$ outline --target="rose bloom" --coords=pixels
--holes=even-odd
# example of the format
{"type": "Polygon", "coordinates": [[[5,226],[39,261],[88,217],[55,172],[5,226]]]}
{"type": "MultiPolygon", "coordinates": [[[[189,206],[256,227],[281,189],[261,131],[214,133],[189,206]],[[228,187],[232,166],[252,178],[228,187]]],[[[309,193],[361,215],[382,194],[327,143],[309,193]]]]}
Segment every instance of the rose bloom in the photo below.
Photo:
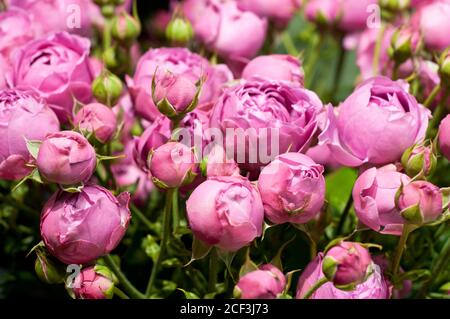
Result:
{"type": "Polygon", "coordinates": [[[66,33],[57,33],[29,42],[18,51],[13,60],[13,64],[12,85],[20,87],[27,86],[34,88],[48,102],[62,122],[72,118],[72,112],[74,104],[74,98],[82,103],[86,103],[90,102],[92,96],[91,89],[91,83],[93,79],[93,74],[89,60],[90,42],[88,39],[66,33]]]}
{"type": "Polygon", "coordinates": [[[278,295],[282,293],[286,285],[286,279],[283,273],[276,267],[270,264],[260,265],[259,270],[252,271],[241,277],[235,288],[235,294],[238,294],[241,299],[276,299],[278,295]]]}
{"type": "Polygon", "coordinates": [[[47,201],[42,211],[40,227],[41,235],[46,246],[50,253],[64,263],[69,264],[82,264],[91,262],[97,258],[109,253],[117,246],[125,233],[128,226],[131,215],[128,205],[130,197],[129,193],[122,193],[116,198],[111,192],[100,186],[93,185],[84,187],[81,192],[73,193],[58,191],[47,201]]]}
{"type": "Polygon", "coordinates": [[[110,279],[95,271],[96,267],[83,268],[79,274],[75,278],[73,285],[74,287],[72,291],[77,299],[111,299],[114,294],[114,282],[110,279]]]}
{"type": "Polygon", "coordinates": [[[297,10],[299,9],[302,0],[281,0],[277,1],[269,0],[238,0],[238,5],[241,9],[251,11],[261,17],[265,17],[274,21],[277,25],[282,26],[286,25],[292,18],[297,10]]]}
{"type": "MultiPolygon", "coordinates": [[[[372,263],[373,272],[364,282],[356,286],[354,290],[346,291],[336,288],[332,282],[327,282],[313,293],[310,299],[390,299],[392,287],[384,277],[382,271],[378,265],[372,263]]],[[[307,266],[303,271],[298,281],[296,298],[301,299],[312,286],[320,279],[324,277],[324,275],[322,271],[323,253],[319,253],[317,257],[311,262],[307,266]]]]}
{"type": "Polygon", "coordinates": [[[185,48],[160,48],[148,50],[140,59],[133,78],[127,77],[127,83],[134,105],[137,114],[147,120],[152,121],[161,115],[152,101],[151,85],[153,77],[157,69],[160,72],[166,72],[182,75],[189,79],[195,83],[205,76],[206,80],[203,84],[197,108],[201,109],[210,107],[211,103],[214,103],[221,93],[223,85],[234,77],[226,65],[210,65],[208,61],[199,55],[191,52],[185,48]]]}
{"type": "Polygon", "coordinates": [[[59,122],[56,116],[49,106],[33,92],[14,89],[0,91],[0,179],[16,180],[24,177],[31,172],[31,168],[26,165],[32,160],[31,156],[27,147],[26,141],[42,141],[49,134],[59,131],[59,122]]]}
{"type": "Polygon", "coordinates": [[[84,106],[79,110],[75,117],[74,121],[74,125],[83,131],[93,134],[96,139],[102,143],[105,143],[111,140],[115,133],[117,124],[116,116],[112,110],[105,105],[98,103],[92,103],[84,106]]]}
{"type": "Polygon", "coordinates": [[[354,92],[341,104],[337,110],[331,107],[328,108],[328,121],[324,130],[319,137],[320,144],[328,145],[333,155],[340,164],[355,167],[367,163],[375,165],[382,165],[399,160],[404,151],[414,144],[424,139],[428,123],[430,112],[417,102],[414,96],[408,93],[402,82],[396,82],[384,77],[375,77],[364,82],[356,88],[354,92]]]}
{"type": "Polygon", "coordinates": [[[439,140],[439,148],[442,154],[450,161],[450,115],[447,115],[441,122],[439,128],[438,138],[439,140]]]}
{"type": "Polygon", "coordinates": [[[303,84],[304,80],[304,74],[299,59],[289,55],[274,54],[272,55],[259,56],[249,62],[242,72],[242,78],[249,79],[255,76],[266,78],[270,80],[283,80],[303,84]]]}
{"type": "Polygon", "coordinates": [[[362,173],[356,181],[352,192],[353,196],[355,212],[359,220],[364,224],[377,232],[399,236],[401,235],[405,221],[401,215],[399,210],[396,206],[395,199],[397,192],[402,185],[406,185],[410,182],[410,178],[406,175],[396,171],[395,165],[389,165],[381,168],[371,168],[362,173]]]}

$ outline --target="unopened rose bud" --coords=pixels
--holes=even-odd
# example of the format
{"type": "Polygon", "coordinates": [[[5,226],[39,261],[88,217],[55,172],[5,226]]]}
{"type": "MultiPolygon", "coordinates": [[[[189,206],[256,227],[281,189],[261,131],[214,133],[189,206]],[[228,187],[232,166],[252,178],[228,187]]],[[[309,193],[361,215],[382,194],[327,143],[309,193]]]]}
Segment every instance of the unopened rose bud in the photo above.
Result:
{"type": "Polygon", "coordinates": [[[162,75],[155,74],[152,86],[153,86],[152,97],[155,104],[160,112],[171,119],[178,118],[192,111],[197,106],[201,85],[197,86],[191,79],[186,76],[174,74],[169,72],[166,72],[162,75]]]}
{"type": "Polygon", "coordinates": [[[340,13],[340,5],[338,1],[320,0],[312,0],[307,3],[305,11],[306,13],[306,18],[310,21],[322,26],[330,25],[336,22],[339,17],[340,13]]]}
{"type": "Polygon", "coordinates": [[[82,131],[92,135],[93,138],[101,143],[106,143],[112,139],[116,130],[117,123],[116,116],[111,108],[99,103],[92,103],[86,105],[82,107],[75,117],[74,121],[74,125],[82,131]]]}
{"type": "Polygon", "coordinates": [[[111,271],[107,268],[103,266],[97,266],[93,267],[83,268],[81,272],[75,277],[73,292],[77,299],[111,299],[114,294],[115,278],[111,271]]]}
{"type": "Polygon", "coordinates": [[[437,158],[432,146],[426,146],[425,143],[421,143],[412,146],[405,151],[401,159],[402,164],[406,172],[410,177],[414,177],[421,174],[425,177],[430,176],[434,171],[436,167],[437,163],[437,158]]]}
{"type": "Polygon", "coordinates": [[[183,144],[175,142],[168,142],[155,150],[151,156],[150,161],[150,169],[153,181],[155,185],[163,189],[174,188],[186,185],[192,182],[196,174],[197,165],[195,162],[195,156],[192,150],[187,146],[183,144]]]}
{"type": "Polygon", "coordinates": [[[137,38],[141,32],[141,24],[139,20],[131,15],[125,11],[122,11],[118,16],[113,19],[112,23],[111,34],[113,38],[120,42],[129,43],[137,38]]]}
{"type": "Polygon", "coordinates": [[[347,242],[343,241],[329,250],[326,254],[323,261],[322,270],[324,274],[329,281],[333,282],[336,287],[345,290],[352,290],[357,285],[365,281],[368,274],[368,267],[372,264],[372,260],[368,250],[359,244],[352,242],[347,242]]]}
{"type": "Polygon", "coordinates": [[[403,63],[413,56],[419,47],[420,41],[420,35],[409,28],[402,28],[395,31],[391,39],[391,45],[388,51],[391,58],[399,65],[403,63]]]}
{"type": "Polygon", "coordinates": [[[174,17],[169,23],[166,28],[166,36],[168,40],[178,43],[187,43],[193,36],[193,30],[190,22],[186,19],[178,17],[174,17]]]}
{"type": "Polygon", "coordinates": [[[101,8],[101,12],[104,18],[110,18],[114,16],[115,12],[115,7],[116,6],[107,4],[108,5],[103,5],[101,8]]]}
{"type": "Polygon", "coordinates": [[[393,12],[397,12],[402,11],[408,8],[410,4],[411,1],[409,0],[379,0],[379,3],[382,8],[389,11],[393,12]]]}
{"type": "Polygon", "coordinates": [[[284,274],[276,267],[270,264],[266,264],[259,267],[259,269],[248,273],[241,277],[235,288],[234,293],[235,297],[243,299],[274,299],[284,291],[286,284],[286,280],[284,274]]]}
{"type": "Polygon", "coordinates": [[[56,284],[64,282],[65,275],[64,266],[43,251],[38,250],[37,257],[35,263],[35,271],[39,279],[44,282],[50,284],[56,284]]]}
{"type": "Polygon", "coordinates": [[[119,99],[121,95],[123,87],[121,80],[117,76],[110,72],[105,70],[92,82],[92,90],[95,97],[98,101],[109,106],[115,105],[119,99]]]}
{"type": "Polygon", "coordinates": [[[400,210],[400,214],[409,224],[420,225],[435,221],[443,213],[443,204],[442,193],[438,187],[426,181],[414,181],[401,188],[397,201],[397,205],[400,210]]]}

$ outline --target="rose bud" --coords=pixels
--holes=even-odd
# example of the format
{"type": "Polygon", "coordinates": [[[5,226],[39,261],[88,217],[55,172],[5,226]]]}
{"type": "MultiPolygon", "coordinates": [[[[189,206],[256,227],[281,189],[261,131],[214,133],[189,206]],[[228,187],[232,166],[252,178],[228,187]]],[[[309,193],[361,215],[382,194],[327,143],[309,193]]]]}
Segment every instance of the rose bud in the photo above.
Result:
{"type": "Polygon", "coordinates": [[[312,0],[307,3],[305,10],[307,21],[318,23],[316,24],[320,25],[331,25],[335,24],[340,16],[340,8],[339,1],[331,0],[312,0]]]}
{"type": "Polygon", "coordinates": [[[201,164],[202,174],[207,177],[220,176],[228,176],[239,175],[240,171],[238,166],[234,159],[227,156],[226,152],[221,145],[215,145],[203,160],[201,164]]]}
{"type": "Polygon", "coordinates": [[[288,222],[295,223],[306,223],[315,217],[320,211],[324,203],[325,197],[325,180],[323,176],[324,169],[322,165],[317,164],[307,156],[299,153],[286,153],[278,156],[267,166],[263,168],[258,180],[258,186],[264,206],[266,216],[272,223],[279,224],[288,222]]]}
{"type": "Polygon", "coordinates": [[[399,236],[401,235],[405,220],[401,217],[400,212],[395,203],[397,192],[402,185],[406,185],[411,181],[407,175],[397,172],[395,165],[389,165],[382,168],[370,168],[360,175],[356,181],[352,192],[353,196],[355,212],[359,220],[364,224],[375,231],[384,234],[389,234],[399,236]]]}
{"type": "Polygon", "coordinates": [[[80,273],[76,276],[74,281],[72,290],[74,294],[76,299],[110,299],[114,296],[115,278],[114,274],[110,270],[104,266],[92,266],[87,268],[83,268],[80,273]]]}
{"type": "Polygon", "coordinates": [[[439,128],[438,138],[439,142],[439,148],[441,153],[450,161],[450,115],[447,115],[441,122],[439,128]]]}
{"type": "Polygon", "coordinates": [[[322,270],[328,280],[333,282],[336,287],[345,290],[353,290],[355,286],[365,281],[368,274],[368,267],[372,264],[372,260],[368,250],[359,244],[357,243],[343,241],[329,249],[326,253],[324,259],[323,258],[322,270]]]}
{"type": "Polygon", "coordinates": [[[437,163],[437,159],[432,146],[428,146],[424,143],[420,143],[414,145],[406,150],[403,155],[401,159],[402,165],[405,169],[406,173],[411,177],[419,176],[417,175],[421,174],[425,177],[432,175],[436,167],[437,163]]]}
{"type": "Polygon", "coordinates": [[[397,12],[405,10],[409,8],[410,4],[410,0],[379,0],[379,3],[382,8],[391,12],[397,12]]]}
{"type": "Polygon", "coordinates": [[[49,252],[61,261],[67,264],[82,264],[91,262],[97,258],[109,253],[117,246],[125,233],[131,216],[128,206],[130,198],[129,193],[122,193],[116,198],[111,192],[104,188],[96,185],[85,186],[80,192],[73,193],[65,192],[61,190],[55,193],[47,202],[43,208],[40,223],[41,236],[49,252]]]}
{"type": "Polygon", "coordinates": [[[419,47],[420,43],[420,33],[413,31],[410,27],[405,27],[396,30],[393,35],[391,39],[391,45],[388,51],[391,58],[399,65],[403,63],[413,56],[417,51],[419,47]]]}
{"type": "Polygon", "coordinates": [[[166,28],[165,32],[167,39],[176,43],[187,43],[193,36],[193,31],[192,26],[188,20],[180,17],[176,17],[170,21],[166,28]]]}
{"type": "Polygon", "coordinates": [[[340,9],[339,13],[340,15],[338,23],[338,28],[342,31],[347,33],[358,32],[366,28],[370,17],[373,13],[373,11],[368,9],[372,5],[377,5],[378,0],[338,0],[340,3],[340,9]]]}
{"type": "Polygon", "coordinates": [[[282,27],[286,26],[292,18],[297,10],[300,6],[303,0],[281,0],[277,1],[269,0],[238,0],[237,2],[239,7],[244,10],[253,12],[259,16],[267,18],[273,21],[277,26],[282,27]]]}
{"type": "Polygon", "coordinates": [[[241,277],[234,290],[234,294],[236,298],[245,299],[274,299],[284,291],[286,284],[286,280],[284,274],[276,267],[270,264],[266,264],[259,267],[259,269],[248,273],[241,277]]]}
{"type": "Polygon", "coordinates": [[[417,102],[415,98],[402,86],[402,82],[395,82],[385,77],[375,77],[364,82],[336,109],[330,106],[328,110],[328,117],[325,129],[319,137],[320,144],[328,145],[333,155],[340,164],[347,166],[356,167],[368,163],[378,166],[394,162],[400,159],[405,150],[416,143],[423,140],[427,129],[430,112],[417,102]]]}
{"type": "Polygon", "coordinates": [[[59,131],[59,122],[56,115],[44,101],[33,94],[35,93],[13,89],[9,90],[0,90],[0,179],[13,180],[18,180],[28,175],[33,170],[27,165],[32,159],[28,149],[26,141],[42,141],[47,134],[53,133],[59,131]]]}
{"type": "Polygon", "coordinates": [[[223,250],[234,252],[247,245],[262,234],[262,230],[264,214],[264,208],[259,194],[255,187],[245,178],[238,176],[228,176],[226,177],[212,177],[198,186],[191,194],[186,204],[187,216],[190,227],[197,238],[209,245],[213,245],[223,250]]]}
{"type": "Polygon", "coordinates": [[[303,85],[304,80],[304,76],[300,61],[299,59],[289,55],[273,54],[274,55],[259,56],[249,62],[242,72],[242,78],[249,79],[254,76],[265,78],[272,80],[282,80],[294,82],[303,85]]]}
{"type": "Polygon", "coordinates": [[[117,122],[116,117],[113,111],[108,107],[102,104],[98,103],[92,103],[82,107],[76,115],[74,121],[74,125],[82,131],[93,135],[96,140],[102,143],[106,143],[110,141],[114,135],[116,131],[117,122]]]}
{"type": "Polygon", "coordinates": [[[414,181],[404,186],[400,189],[398,198],[397,199],[397,205],[401,215],[406,221],[408,223],[420,226],[420,225],[432,222],[438,219],[443,211],[443,198],[440,189],[436,186],[426,181],[414,181]]]}
{"type": "MultiPolygon", "coordinates": [[[[93,73],[89,59],[90,43],[88,39],[66,33],[65,31],[60,33],[53,33],[46,36],[29,42],[20,48],[13,56],[13,71],[11,79],[12,81],[11,85],[15,87],[31,87],[39,93],[40,97],[44,98],[57,115],[61,122],[72,118],[74,103],[74,99],[82,103],[89,103],[92,98],[91,85],[93,78],[93,73]]],[[[38,5],[43,5],[40,1],[38,5]]]]}
{"type": "Polygon", "coordinates": [[[178,118],[191,111],[197,106],[200,87],[198,89],[195,83],[193,83],[191,79],[182,75],[176,75],[169,72],[166,72],[162,75],[155,74],[153,81],[153,96],[152,94],[153,102],[161,113],[172,119],[178,118]]]}
{"type": "Polygon", "coordinates": [[[177,188],[188,184],[192,182],[196,175],[197,166],[194,153],[191,148],[181,143],[173,142],[169,142],[159,147],[151,154],[150,163],[150,170],[154,184],[159,187],[164,189],[171,188],[177,188]]]}
{"type": "Polygon", "coordinates": [[[37,257],[35,263],[35,271],[39,279],[43,282],[49,284],[58,284],[64,282],[65,274],[66,276],[65,267],[56,260],[55,260],[50,256],[46,254],[43,250],[39,249],[37,251],[37,257]]]}
{"type": "MultiPolygon", "coordinates": [[[[382,271],[378,265],[372,264],[372,272],[369,272],[367,279],[360,284],[355,286],[353,290],[347,291],[336,288],[332,282],[327,282],[319,288],[311,295],[310,299],[390,299],[392,287],[384,276],[382,271]]],[[[299,299],[303,298],[313,285],[325,277],[322,271],[322,267],[324,257],[322,253],[318,253],[320,254],[311,262],[307,266],[303,271],[299,279],[297,289],[296,298],[299,299]]]]}
{"type": "Polygon", "coordinates": [[[120,14],[115,17],[112,22],[111,33],[113,38],[120,42],[126,43],[130,43],[138,37],[141,32],[141,25],[140,20],[132,16],[127,12],[124,9],[120,14]]]}
{"type": "Polygon", "coordinates": [[[48,181],[64,185],[72,185],[87,182],[95,171],[97,161],[95,151],[86,138],[80,134],[72,131],[62,131],[48,135],[40,146],[37,158],[36,164],[40,174],[48,181]]]}
{"type": "Polygon", "coordinates": [[[114,74],[104,69],[101,74],[93,81],[92,86],[92,90],[95,97],[98,101],[109,106],[115,105],[119,99],[121,95],[123,87],[121,80],[114,74]]]}

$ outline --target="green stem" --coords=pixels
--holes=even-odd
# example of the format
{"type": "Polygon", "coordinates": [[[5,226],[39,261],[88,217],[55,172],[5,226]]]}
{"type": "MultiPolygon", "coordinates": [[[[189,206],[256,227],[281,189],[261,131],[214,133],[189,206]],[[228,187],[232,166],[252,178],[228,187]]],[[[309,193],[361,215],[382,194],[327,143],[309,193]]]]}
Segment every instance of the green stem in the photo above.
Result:
{"type": "Polygon", "coordinates": [[[172,228],[175,232],[179,227],[179,212],[178,193],[178,189],[177,189],[173,192],[172,205],[172,216],[173,220],[172,224],[172,228]]]}
{"type": "Polygon", "coordinates": [[[166,199],[163,220],[163,229],[161,242],[160,247],[160,251],[157,258],[156,262],[153,266],[151,274],[148,283],[146,291],[146,298],[150,297],[156,278],[158,272],[164,256],[167,247],[167,243],[170,235],[170,223],[172,200],[174,189],[169,189],[166,193],[166,199]]]}
{"type": "Polygon", "coordinates": [[[427,108],[429,108],[434,101],[441,89],[441,88],[440,84],[437,84],[433,89],[432,91],[425,101],[423,105],[427,108]]]}
{"type": "Polygon", "coordinates": [[[351,193],[346,203],[346,205],[341,215],[336,231],[336,236],[339,236],[342,232],[345,222],[347,219],[351,208],[353,203],[353,197],[351,193]]]}
{"type": "Polygon", "coordinates": [[[288,54],[292,55],[293,56],[298,56],[299,54],[299,53],[295,45],[289,32],[287,30],[286,33],[285,31],[281,37],[281,40],[288,54]]]}
{"type": "Polygon", "coordinates": [[[130,206],[132,214],[138,218],[141,223],[145,225],[150,231],[156,234],[157,232],[156,226],[143,214],[144,213],[132,203],[131,202],[130,206]]]}
{"type": "Polygon", "coordinates": [[[120,283],[123,287],[126,292],[133,298],[140,299],[145,299],[145,296],[135,288],[123,273],[115,262],[111,255],[107,255],[103,256],[106,266],[111,269],[117,277],[118,278],[120,283]]]}
{"type": "Polygon", "coordinates": [[[302,299],[309,299],[315,291],[328,282],[328,279],[325,277],[324,277],[320,279],[312,286],[310,288],[305,294],[302,299]]]}
{"type": "Polygon", "coordinates": [[[307,63],[304,68],[305,72],[305,79],[306,83],[305,87],[310,88],[313,82],[314,78],[314,73],[313,71],[318,60],[320,56],[320,52],[324,42],[324,36],[321,32],[318,39],[315,43],[309,55],[307,63]]]}
{"type": "Polygon", "coordinates": [[[339,52],[338,59],[334,76],[333,86],[331,91],[332,95],[336,95],[336,93],[339,88],[340,81],[342,71],[344,64],[346,55],[346,51],[342,42],[343,40],[341,36],[338,41],[339,43],[339,52]]]}
{"type": "Polygon", "coordinates": [[[383,24],[380,29],[378,37],[375,45],[373,63],[373,70],[374,76],[378,75],[379,73],[379,66],[381,50],[383,39],[385,32],[386,28],[386,24],[383,24]]]}
{"type": "Polygon", "coordinates": [[[446,112],[446,102],[449,95],[449,92],[445,91],[444,92],[442,99],[434,111],[432,119],[430,120],[427,132],[427,137],[430,138],[434,137],[436,134],[437,128],[439,125],[446,112]]]}
{"type": "Polygon", "coordinates": [[[210,253],[209,260],[209,269],[208,292],[214,292],[216,291],[216,287],[218,270],[219,261],[216,249],[214,248],[213,248],[210,253]]]}
{"type": "Polygon", "coordinates": [[[397,246],[392,264],[391,275],[392,273],[393,282],[396,282],[397,275],[399,270],[401,258],[405,249],[407,241],[410,231],[408,225],[404,225],[403,228],[401,236],[398,242],[398,246],[397,246]]]}
{"type": "Polygon", "coordinates": [[[105,51],[111,47],[112,38],[111,35],[111,30],[112,22],[110,18],[106,18],[104,23],[103,38],[103,51],[105,51]]]}
{"type": "Polygon", "coordinates": [[[398,73],[400,65],[397,63],[395,63],[393,70],[392,76],[393,80],[397,80],[398,78],[398,73]]]}
{"type": "Polygon", "coordinates": [[[130,299],[125,293],[118,288],[116,287],[114,287],[114,294],[118,296],[119,298],[124,299],[130,299]]]}

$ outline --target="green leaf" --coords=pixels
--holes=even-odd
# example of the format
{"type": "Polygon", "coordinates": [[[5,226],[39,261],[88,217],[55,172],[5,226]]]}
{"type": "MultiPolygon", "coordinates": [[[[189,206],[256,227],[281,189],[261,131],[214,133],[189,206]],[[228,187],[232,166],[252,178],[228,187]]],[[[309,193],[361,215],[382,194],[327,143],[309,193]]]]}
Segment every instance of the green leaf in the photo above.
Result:
{"type": "Polygon", "coordinates": [[[154,263],[155,263],[159,255],[160,251],[160,247],[157,243],[154,237],[150,235],[147,235],[142,241],[141,247],[142,247],[146,255],[151,258],[154,263]]]}
{"type": "Polygon", "coordinates": [[[326,197],[329,204],[334,211],[340,212],[344,210],[346,203],[348,199],[351,195],[353,187],[358,175],[355,169],[347,168],[342,168],[338,170],[331,173],[326,176],[326,197]]]}
{"type": "Polygon", "coordinates": [[[29,152],[31,156],[36,160],[39,152],[39,149],[42,143],[41,141],[37,141],[29,140],[26,139],[26,145],[29,152]]]}
{"type": "Polygon", "coordinates": [[[82,190],[85,184],[81,183],[77,185],[60,185],[61,189],[66,192],[73,193],[80,193],[82,190]]]}
{"type": "Polygon", "coordinates": [[[189,265],[193,262],[197,260],[199,260],[207,256],[210,251],[212,248],[212,246],[210,246],[197,239],[196,236],[193,236],[192,252],[192,256],[190,261],[185,265],[185,267],[189,265]]]}
{"type": "Polygon", "coordinates": [[[296,236],[295,234],[291,239],[285,242],[279,249],[277,253],[270,263],[282,271],[283,271],[283,267],[281,259],[282,254],[285,248],[291,243],[295,240],[296,236]]]}
{"type": "Polygon", "coordinates": [[[200,299],[200,297],[195,294],[195,293],[187,291],[183,289],[179,288],[176,289],[179,290],[184,294],[186,299],[200,299]]]}
{"type": "Polygon", "coordinates": [[[398,277],[396,281],[399,283],[401,283],[406,280],[410,280],[414,282],[415,283],[425,280],[431,277],[431,272],[427,269],[415,269],[417,270],[413,270],[400,274],[398,277]]]}
{"type": "Polygon", "coordinates": [[[239,274],[239,277],[241,277],[248,273],[253,271],[258,270],[258,266],[251,260],[250,255],[250,248],[247,248],[246,253],[246,258],[244,264],[241,266],[239,274]]]}

